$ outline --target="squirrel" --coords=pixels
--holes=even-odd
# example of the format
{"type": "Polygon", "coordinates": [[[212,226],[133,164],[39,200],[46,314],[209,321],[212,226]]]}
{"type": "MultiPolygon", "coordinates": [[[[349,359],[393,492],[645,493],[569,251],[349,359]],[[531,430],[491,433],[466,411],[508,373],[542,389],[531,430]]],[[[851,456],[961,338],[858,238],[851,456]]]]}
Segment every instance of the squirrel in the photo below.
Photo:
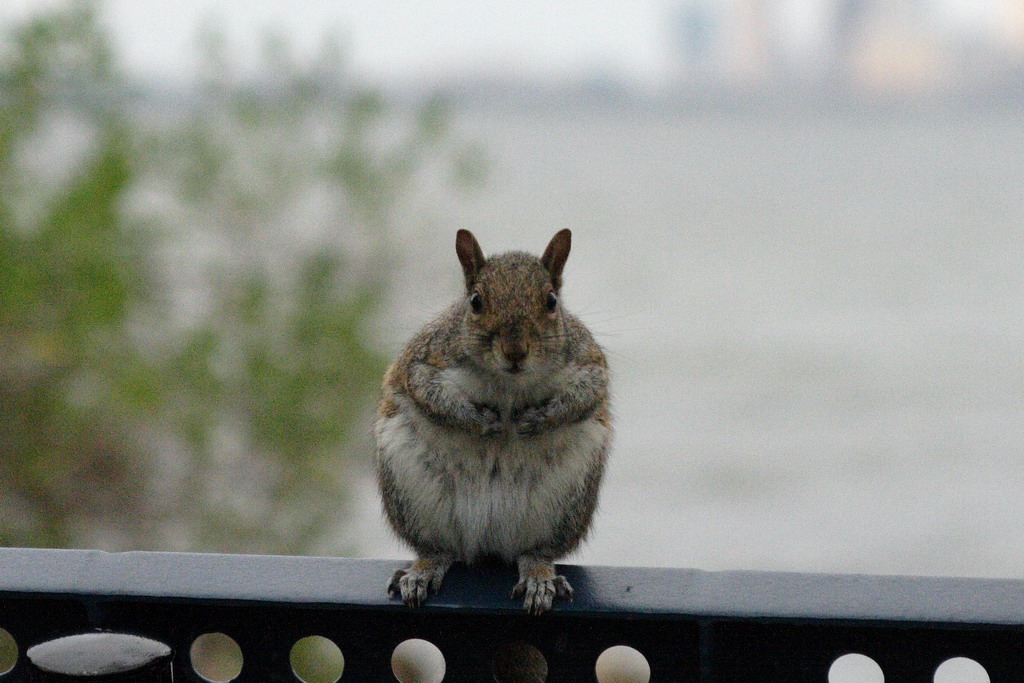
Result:
{"type": "Polygon", "coordinates": [[[563,308],[560,296],[562,273],[571,247],[571,232],[564,228],[553,237],[540,258],[517,250],[486,258],[475,237],[467,230],[458,230],[455,249],[465,277],[465,294],[413,337],[386,372],[375,426],[377,478],[386,518],[399,537],[415,550],[417,558],[409,567],[397,570],[386,588],[389,595],[399,594],[408,606],[419,606],[440,589],[445,573],[454,562],[472,563],[493,557],[518,567],[519,580],[511,592],[530,614],[541,614],[551,609],[554,599],[571,599],[574,591],[564,576],[557,575],[553,561],[573,552],[586,537],[594,514],[613,431],[609,407],[608,366],[602,350],[582,322],[563,308]]]}

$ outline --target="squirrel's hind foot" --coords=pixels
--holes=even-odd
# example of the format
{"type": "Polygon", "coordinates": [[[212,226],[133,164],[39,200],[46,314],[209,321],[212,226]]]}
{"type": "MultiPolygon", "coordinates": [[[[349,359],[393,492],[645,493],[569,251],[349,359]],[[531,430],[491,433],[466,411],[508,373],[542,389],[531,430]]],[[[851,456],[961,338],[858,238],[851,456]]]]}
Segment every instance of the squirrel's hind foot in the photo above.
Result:
{"type": "Polygon", "coordinates": [[[430,594],[435,594],[439,592],[444,577],[451,563],[434,558],[418,558],[409,568],[396,570],[387,587],[388,596],[400,595],[404,603],[411,607],[418,607],[425,603],[430,594]]]}
{"type": "Polygon", "coordinates": [[[555,598],[572,600],[573,589],[564,576],[559,575],[551,579],[545,579],[529,578],[516,584],[512,591],[512,597],[519,598],[524,598],[524,609],[529,613],[538,615],[551,610],[555,598]]]}
{"type": "Polygon", "coordinates": [[[524,609],[529,613],[538,615],[551,610],[555,599],[572,599],[574,592],[570,584],[564,576],[555,574],[553,562],[527,557],[521,557],[518,562],[520,571],[520,580],[512,589],[512,597],[524,599],[524,609]]]}

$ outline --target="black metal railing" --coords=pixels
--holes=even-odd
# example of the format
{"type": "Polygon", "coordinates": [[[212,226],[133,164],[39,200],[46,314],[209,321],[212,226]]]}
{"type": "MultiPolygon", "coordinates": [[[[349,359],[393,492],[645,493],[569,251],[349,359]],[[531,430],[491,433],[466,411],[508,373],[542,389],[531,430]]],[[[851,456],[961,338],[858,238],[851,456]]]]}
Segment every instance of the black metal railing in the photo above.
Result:
{"type": "MultiPolygon", "coordinates": [[[[292,646],[307,636],[316,635],[336,644],[345,659],[341,681],[368,681],[421,680],[466,681],[596,681],[596,665],[635,667],[640,673],[618,678],[603,670],[600,680],[644,680],[647,666],[651,681],[814,683],[882,680],[899,683],[1019,683],[1024,681],[1024,581],[563,566],[576,597],[540,617],[525,614],[508,592],[516,578],[510,568],[452,568],[443,589],[425,608],[411,609],[384,594],[387,579],[403,562],[296,557],[21,549],[0,549],[0,671],[0,683],[31,681],[204,681],[194,668],[195,647],[205,634],[226,634],[240,651],[241,668],[223,676],[241,682],[301,681],[292,670],[292,646]],[[93,678],[69,678],[71,670],[60,671],[91,645],[78,638],[52,643],[64,636],[101,633],[131,635],[142,673],[92,671],[93,678]],[[625,653],[625,665],[611,655],[625,653]],[[403,661],[405,648],[415,652],[403,661]]],[[[130,646],[93,635],[92,644],[110,650],[130,646]]]]}

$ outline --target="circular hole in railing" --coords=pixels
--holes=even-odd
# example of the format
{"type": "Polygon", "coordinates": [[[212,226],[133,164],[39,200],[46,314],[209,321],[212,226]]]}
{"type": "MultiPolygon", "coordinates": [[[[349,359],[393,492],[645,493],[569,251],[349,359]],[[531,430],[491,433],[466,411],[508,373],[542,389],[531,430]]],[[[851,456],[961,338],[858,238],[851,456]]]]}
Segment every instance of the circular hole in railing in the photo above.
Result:
{"type": "Polygon", "coordinates": [[[401,683],[439,683],[443,680],[446,669],[445,659],[439,648],[428,641],[420,639],[409,639],[399,644],[395,649],[392,656],[392,670],[397,680],[401,683]]]}
{"type": "Polygon", "coordinates": [[[934,676],[934,683],[991,683],[990,678],[985,668],[975,660],[963,657],[956,657],[943,662],[936,670],[934,676]]]}
{"type": "Polygon", "coordinates": [[[193,643],[190,650],[190,660],[195,671],[204,679],[213,683],[225,683],[234,679],[240,674],[243,663],[243,657],[240,647],[234,639],[220,632],[202,634],[193,643]]]}
{"type": "Polygon", "coordinates": [[[547,680],[548,667],[545,657],[536,647],[521,641],[514,641],[503,646],[496,652],[492,666],[494,680],[498,683],[543,683],[547,680]]]}
{"type": "Polygon", "coordinates": [[[884,683],[884,675],[879,665],[871,658],[861,654],[851,653],[842,656],[836,659],[831,666],[828,673],[828,683],[884,683]]]}
{"type": "Polygon", "coordinates": [[[596,676],[599,683],[649,683],[651,675],[651,671],[649,663],[644,655],[634,648],[623,645],[617,645],[607,649],[598,657],[595,667],[596,676]]]}
{"type": "Polygon", "coordinates": [[[17,643],[11,634],[4,629],[0,628],[0,675],[4,675],[10,672],[16,664],[18,659],[18,648],[17,643]]]}
{"type": "Polygon", "coordinates": [[[341,678],[344,667],[344,657],[339,647],[331,640],[321,636],[314,635],[302,638],[295,643],[290,652],[290,664],[295,675],[304,683],[335,683],[341,678]]]}

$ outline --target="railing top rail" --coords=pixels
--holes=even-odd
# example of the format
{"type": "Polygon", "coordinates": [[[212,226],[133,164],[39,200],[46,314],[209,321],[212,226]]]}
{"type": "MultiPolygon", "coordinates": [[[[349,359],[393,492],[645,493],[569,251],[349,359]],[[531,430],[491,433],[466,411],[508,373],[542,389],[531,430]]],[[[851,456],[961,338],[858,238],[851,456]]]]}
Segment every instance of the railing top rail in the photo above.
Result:
{"type": "MultiPolygon", "coordinates": [[[[819,619],[1008,625],[1024,625],[1024,580],[732,571],[713,572],[700,570],[566,565],[561,568],[577,591],[574,602],[556,606],[556,613],[614,613],[635,615],[726,618],[819,619]]],[[[308,557],[135,552],[115,553],[87,550],[0,549],[0,597],[51,595],[159,600],[188,600],[239,603],[249,602],[405,609],[396,599],[389,600],[383,591],[389,577],[404,561],[308,557]]],[[[515,576],[510,568],[490,567],[468,570],[456,566],[446,579],[444,590],[424,609],[521,613],[521,604],[508,596],[515,576]]]]}

